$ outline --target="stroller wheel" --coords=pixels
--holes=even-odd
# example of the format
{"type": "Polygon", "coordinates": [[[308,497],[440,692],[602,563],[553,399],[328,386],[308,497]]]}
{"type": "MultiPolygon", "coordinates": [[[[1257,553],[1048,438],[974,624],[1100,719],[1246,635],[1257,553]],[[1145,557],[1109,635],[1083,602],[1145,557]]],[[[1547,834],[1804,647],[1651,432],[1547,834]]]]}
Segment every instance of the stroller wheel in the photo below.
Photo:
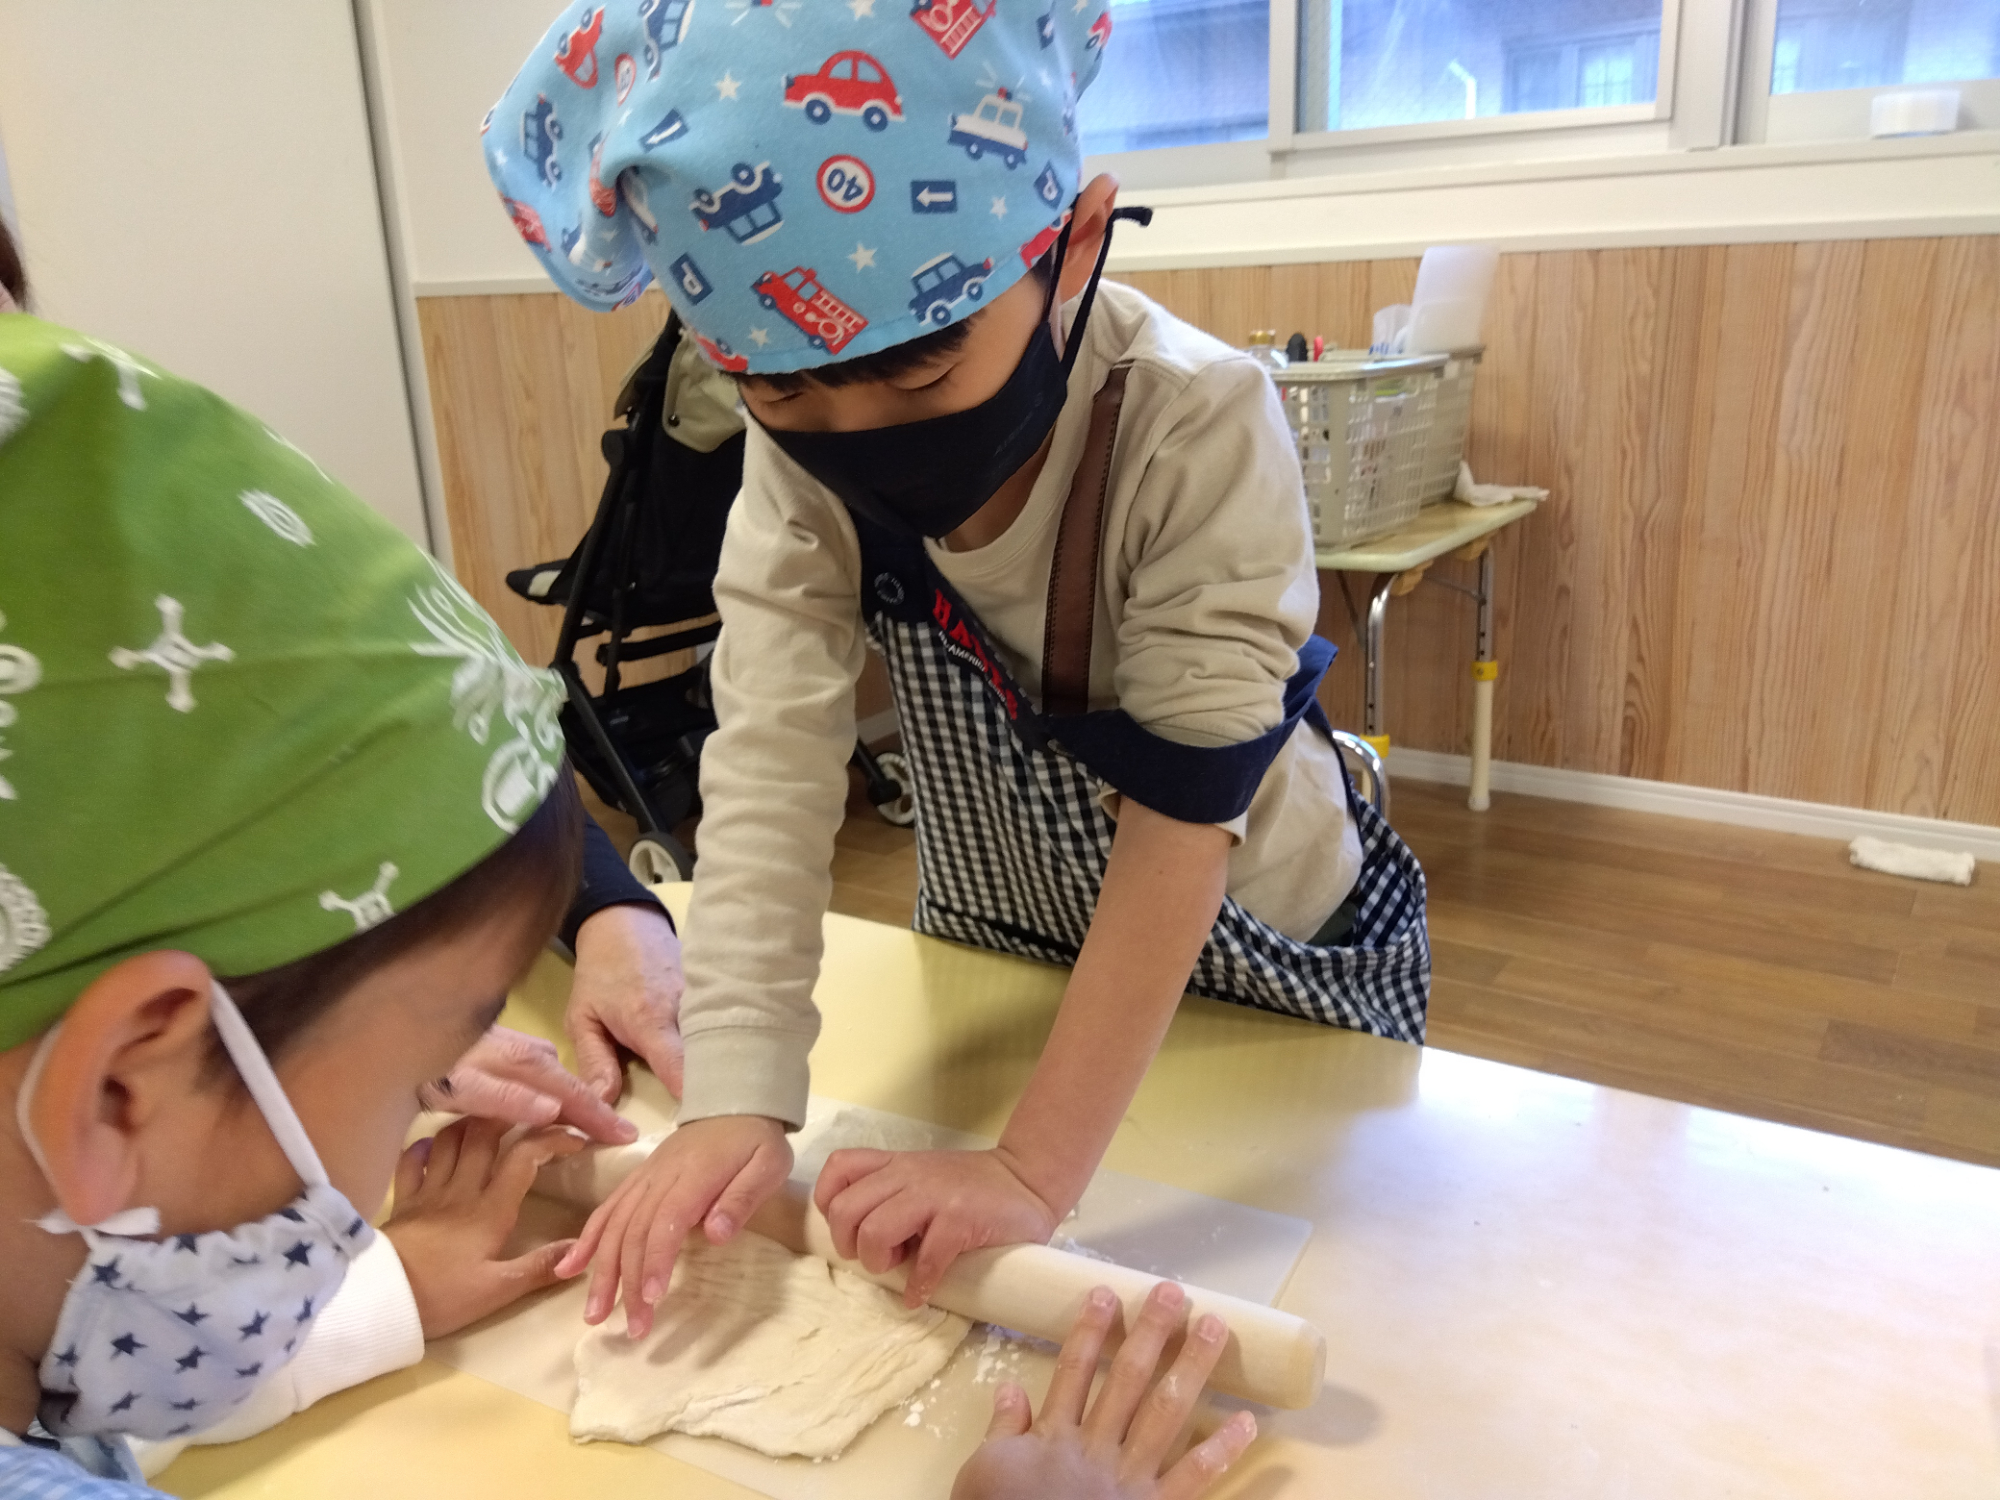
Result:
{"type": "Polygon", "coordinates": [[[688,880],[692,876],[693,860],[687,850],[670,836],[643,834],[634,844],[628,857],[628,868],[637,879],[648,886],[688,880]]]}
{"type": "Polygon", "coordinates": [[[907,761],[902,753],[895,751],[885,751],[876,758],[884,780],[895,783],[897,795],[887,800],[875,803],[878,813],[887,822],[895,826],[906,827],[914,825],[916,818],[914,787],[907,761]]]}

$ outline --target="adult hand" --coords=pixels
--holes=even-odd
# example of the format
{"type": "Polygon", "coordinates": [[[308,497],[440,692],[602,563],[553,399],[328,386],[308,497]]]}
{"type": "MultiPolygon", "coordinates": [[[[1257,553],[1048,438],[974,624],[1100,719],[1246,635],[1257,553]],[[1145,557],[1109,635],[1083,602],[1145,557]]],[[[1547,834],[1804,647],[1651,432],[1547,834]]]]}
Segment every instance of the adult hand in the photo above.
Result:
{"type": "Polygon", "coordinates": [[[793,1155],[782,1122],[762,1116],[717,1116],[680,1125],[639,1169],[626,1178],[592,1214],[577,1242],[556,1270],[567,1277],[596,1261],[585,1309],[585,1322],[595,1325],[607,1318],[623,1287],[627,1331],[635,1340],[650,1331],[654,1308],[664,1295],[685,1237],[699,1225],[713,1245],[727,1243],[763,1201],[785,1181],[793,1155]]]}
{"type": "Polygon", "coordinates": [[[450,1074],[420,1089],[419,1100],[428,1109],[465,1114],[517,1125],[569,1124],[598,1142],[623,1145],[637,1138],[636,1128],[562,1066],[553,1042],[494,1025],[468,1050],[450,1074]]]}
{"type": "Polygon", "coordinates": [[[602,908],[580,926],[575,944],[576,964],[565,1022],[584,1082],[604,1103],[616,1103],[624,1083],[621,1047],[635,1054],[663,1081],[675,1099],[682,1093],[683,1048],[679,1025],[679,1007],[684,985],[679,938],[663,913],[652,906],[627,904],[602,908]]]}
{"type": "Polygon", "coordinates": [[[518,1257],[503,1258],[502,1251],[516,1226],[522,1202],[542,1165],[581,1149],[582,1139],[565,1129],[545,1128],[528,1131],[510,1142],[503,1140],[512,1127],[501,1121],[466,1118],[406,1149],[395,1175],[394,1212],[384,1228],[403,1264],[427,1340],[449,1334],[561,1278],[556,1267],[574,1241],[550,1242],[518,1257]]]}
{"type": "Polygon", "coordinates": [[[916,1243],[915,1259],[906,1281],[905,1304],[913,1308],[927,1301],[954,1261],[967,1250],[1022,1242],[1047,1243],[1062,1214],[1030,1186],[1017,1163],[1003,1147],[984,1151],[888,1151],[861,1149],[836,1150],[828,1159],[815,1186],[815,1201],[827,1219],[839,1253],[878,1274],[903,1261],[916,1243]]]}
{"type": "Polygon", "coordinates": [[[1162,1282],[1149,1296],[1138,1322],[1116,1356],[1095,1402],[1085,1409],[1101,1352],[1119,1304],[1109,1288],[1096,1288],[1063,1347],[1038,1420],[1020,1386],[1004,1382],[997,1391],[987,1439],[960,1471],[951,1494],[954,1500],[1191,1500],[1206,1493],[1256,1436],[1256,1424],[1249,1412],[1239,1412],[1168,1468],[1167,1459],[1191,1415],[1228,1335],[1213,1314],[1197,1320],[1170,1368],[1154,1382],[1165,1344],[1184,1319],[1185,1295],[1177,1285],[1162,1282]]]}

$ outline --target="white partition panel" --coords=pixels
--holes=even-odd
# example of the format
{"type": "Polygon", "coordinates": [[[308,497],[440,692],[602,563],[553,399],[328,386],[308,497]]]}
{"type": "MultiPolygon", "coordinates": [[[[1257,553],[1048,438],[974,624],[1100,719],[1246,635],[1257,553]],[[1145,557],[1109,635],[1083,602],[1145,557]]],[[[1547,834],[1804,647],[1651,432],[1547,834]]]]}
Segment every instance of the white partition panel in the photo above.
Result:
{"type": "Polygon", "coordinates": [[[118,0],[0,0],[0,136],[39,312],[145,354],[258,413],[416,539],[429,538],[385,249],[354,22],[347,0],[182,0],[167,5],[118,0]]]}

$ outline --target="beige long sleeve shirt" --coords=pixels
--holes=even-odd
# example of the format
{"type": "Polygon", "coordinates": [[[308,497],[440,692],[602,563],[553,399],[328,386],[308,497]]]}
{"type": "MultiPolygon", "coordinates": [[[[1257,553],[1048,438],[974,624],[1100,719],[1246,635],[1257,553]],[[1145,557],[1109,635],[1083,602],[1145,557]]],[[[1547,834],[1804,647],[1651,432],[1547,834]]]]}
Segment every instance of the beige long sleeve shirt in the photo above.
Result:
{"type": "MultiPolygon", "coordinates": [[[[1107,508],[1092,662],[1091,708],[1120,707],[1155,735],[1206,747],[1249,741],[1283,721],[1282,692],[1317,616],[1318,587],[1296,449],[1266,373],[1248,358],[1181,322],[1132,289],[1102,284],[1044,469],[1022,513],[997,541],[965,553],[929,543],[931,561],[980,619],[1020,685],[1037,697],[1047,588],[1058,520],[1085,437],[1091,397],[1116,361],[1131,361],[1107,508]]],[[[855,726],[854,689],[865,651],[858,539],[843,504],[751,425],[743,489],[729,520],[715,592],[725,625],[711,667],[719,727],[703,752],[701,857],[685,943],[687,1076],[681,1119],[745,1112],[801,1123],[818,1014],[811,1001],[855,726]]],[[[1335,748],[1303,726],[1274,760],[1246,812],[1233,821],[1227,893],[1257,917],[1293,938],[1310,938],[1351,891],[1361,861],[1335,748]]]]}

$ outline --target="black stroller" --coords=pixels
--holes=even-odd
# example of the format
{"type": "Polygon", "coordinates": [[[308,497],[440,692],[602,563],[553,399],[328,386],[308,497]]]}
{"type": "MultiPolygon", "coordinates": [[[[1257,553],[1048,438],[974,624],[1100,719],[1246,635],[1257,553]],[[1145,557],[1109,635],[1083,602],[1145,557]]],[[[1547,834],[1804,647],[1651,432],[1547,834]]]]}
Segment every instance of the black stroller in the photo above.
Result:
{"type": "MultiPolygon", "coordinates": [[[[646,881],[689,878],[695,861],[672,830],[699,809],[698,769],[703,746],[716,725],[708,683],[708,649],[721,632],[713,590],[727,514],[741,484],[745,436],[739,431],[705,454],[669,438],[662,423],[669,369],[683,331],[678,315],[670,315],[666,327],[621,394],[615,415],[624,423],[605,432],[601,447],[610,470],[594,521],[570,558],[509,572],[508,586],[529,601],[566,610],[552,666],[565,680],[569,698],[560,718],[572,761],[601,800],[635,818],[641,832],[629,858],[634,874],[646,881]],[[631,663],[690,649],[698,653],[694,666],[664,679],[627,687],[621,679],[631,663]],[[580,642],[601,635],[594,659],[604,670],[604,690],[593,697],[574,659],[580,642]]],[[[864,776],[868,798],[887,821],[905,826],[915,819],[907,767],[895,751],[876,756],[858,742],[852,760],[864,776]]]]}

